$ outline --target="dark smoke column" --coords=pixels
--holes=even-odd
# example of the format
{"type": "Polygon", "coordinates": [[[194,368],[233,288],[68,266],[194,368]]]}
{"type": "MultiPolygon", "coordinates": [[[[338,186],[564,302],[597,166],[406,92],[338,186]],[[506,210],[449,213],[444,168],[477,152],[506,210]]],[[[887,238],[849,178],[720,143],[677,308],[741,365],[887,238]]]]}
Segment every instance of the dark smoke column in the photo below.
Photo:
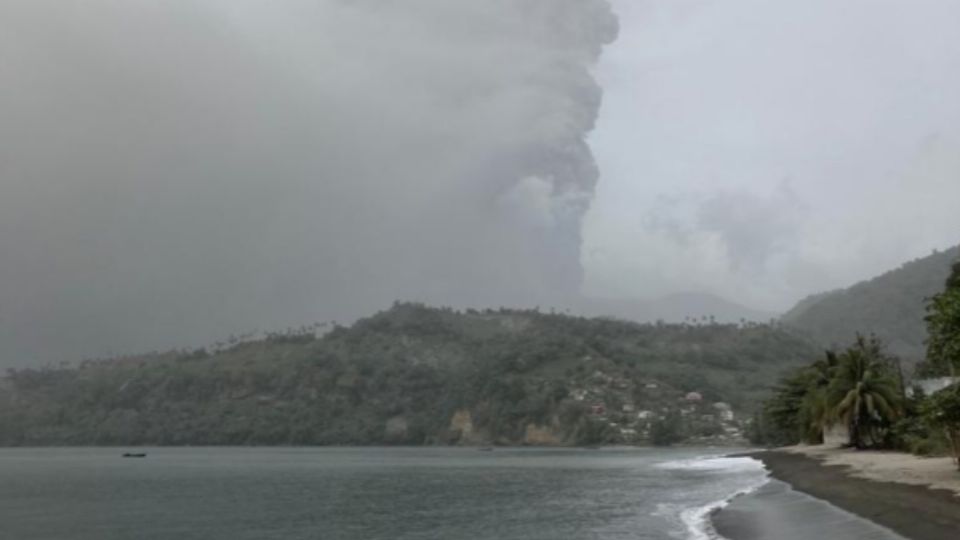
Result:
{"type": "Polygon", "coordinates": [[[0,3],[0,47],[11,60],[0,68],[0,117],[5,118],[0,140],[0,366],[205,345],[232,334],[365,316],[400,299],[458,306],[560,305],[580,287],[580,224],[597,182],[597,170],[585,140],[597,116],[601,93],[590,74],[604,44],[616,38],[617,22],[605,0],[224,0],[149,3],[103,0],[65,14],[57,3],[10,0],[0,3]]]}
{"type": "Polygon", "coordinates": [[[615,40],[619,26],[606,0],[528,0],[517,2],[493,2],[513,24],[501,25],[498,17],[490,38],[515,43],[520,53],[502,57],[503,63],[530,62],[517,69],[497,72],[505,77],[496,81],[497,91],[488,97],[493,104],[501,101],[513,107],[514,115],[504,117],[503,136],[476,148],[489,153],[466,177],[482,186],[486,204],[478,209],[489,214],[479,217],[476,252],[464,251],[469,264],[458,268],[447,277],[451,287],[436,299],[442,302],[447,293],[464,303],[475,305],[570,305],[579,293],[582,277],[580,259],[582,219],[592,199],[599,172],[585,139],[594,127],[603,94],[590,72],[605,45],[615,40]]]}

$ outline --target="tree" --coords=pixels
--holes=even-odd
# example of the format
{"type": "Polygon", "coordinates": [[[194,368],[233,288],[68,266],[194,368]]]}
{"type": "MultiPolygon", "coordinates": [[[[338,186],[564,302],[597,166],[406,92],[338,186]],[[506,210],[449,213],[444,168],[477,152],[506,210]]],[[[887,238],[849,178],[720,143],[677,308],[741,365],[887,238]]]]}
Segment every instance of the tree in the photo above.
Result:
{"type": "Polygon", "coordinates": [[[790,443],[801,441],[811,444],[819,444],[823,442],[823,430],[830,422],[832,418],[829,405],[827,391],[838,363],[837,356],[829,350],[824,356],[808,366],[798,370],[781,380],[773,399],[769,400],[764,409],[764,414],[782,434],[778,436],[774,430],[769,432],[778,443],[790,443]]]}
{"type": "Polygon", "coordinates": [[[766,403],[763,410],[762,423],[767,425],[765,437],[771,440],[765,442],[777,444],[792,444],[806,440],[805,420],[803,416],[804,403],[811,388],[811,376],[807,368],[801,368],[782,379],[776,388],[774,396],[766,403]]]}
{"type": "Polygon", "coordinates": [[[808,375],[808,390],[801,404],[800,419],[805,442],[812,444],[822,444],[824,431],[831,421],[832,417],[828,393],[829,387],[835,375],[839,363],[836,353],[827,350],[823,358],[817,360],[807,369],[808,375]]]}
{"type": "Polygon", "coordinates": [[[960,384],[956,384],[932,395],[926,404],[925,413],[927,420],[932,426],[943,429],[950,446],[956,465],[960,471],[960,384]]]}
{"type": "Polygon", "coordinates": [[[951,274],[945,285],[945,290],[931,298],[928,303],[926,320],[929,334],[928,342],[927,359],[930,364],[949,372],[955,375],[960,367],[960,261],[953,265],[951,274]]]}
{"type": "Polygon", "coordinates": [[[837,365],[825,394],[832,418],[841,422],[849,429],[850,445],[859,449],[876,445],[882,438],[880,433],[901,415],[903,393],[893,369],[891,360],[883,355],[880,342],[875,337],[868,340],[859,335],[856,344],[838,357],[837,365]]]}
{"type": "Polygon", "coordinates": [[[669,446],[675,443],[682,441],[684,438],[681,432],[681,417],[674,411],[672,411],[665,416],[654,421],[650,429],[650,441],[655,446],[669,446]]]}

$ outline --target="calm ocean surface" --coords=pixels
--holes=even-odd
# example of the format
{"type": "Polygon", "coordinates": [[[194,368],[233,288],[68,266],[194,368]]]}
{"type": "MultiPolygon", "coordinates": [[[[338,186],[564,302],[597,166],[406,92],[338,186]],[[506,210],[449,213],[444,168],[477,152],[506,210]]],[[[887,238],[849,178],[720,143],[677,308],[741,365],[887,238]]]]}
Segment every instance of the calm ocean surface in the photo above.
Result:
{"type": "Polygon", "coordinates": [[[579,450],[498,449],[490,453],[469,449],[162,448],[149,450],[146,459],[121,459],[122,449],[0,449],[0,538],[23,540],[278,539],[418,540],[423,539],[463,540],[712,539],[707,511],[738,493],[756,490],[767,481],[759,463],[747,458],[720,458],[721,450],[579,450]]]}

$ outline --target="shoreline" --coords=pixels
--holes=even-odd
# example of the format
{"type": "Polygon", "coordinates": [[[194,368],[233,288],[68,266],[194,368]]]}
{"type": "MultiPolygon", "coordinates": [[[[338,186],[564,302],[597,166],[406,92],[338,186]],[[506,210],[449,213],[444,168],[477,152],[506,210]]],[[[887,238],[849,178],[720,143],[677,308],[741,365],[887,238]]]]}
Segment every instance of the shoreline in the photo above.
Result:
{"type": "MultiPolygon", "coordinates": [[[[847,457],[853,451],[793,448],[782,450],[762,451],[738,455],[762,461],[772,479],[788,484],[793,490],[806,494],[894,532],[910,540],[957,540],[960,529],[960,490],[925,485],[924,478],[906,478],[903,467],[871,468],[862,464],[904,459],[926,461],[910,456],[858,452],[855,459],[847,457]]],[[[770,540],[746,523],[750,516],[741,511],[723,508],[711,514],[712,525],[718,533],[729,540],[770,540]]],[[[960,486],[960,473],[954,473],[957,477],[943,479],[948,487],[960,486]]],[[[764,496],[758,492],[752,496],[764,496]]]]}

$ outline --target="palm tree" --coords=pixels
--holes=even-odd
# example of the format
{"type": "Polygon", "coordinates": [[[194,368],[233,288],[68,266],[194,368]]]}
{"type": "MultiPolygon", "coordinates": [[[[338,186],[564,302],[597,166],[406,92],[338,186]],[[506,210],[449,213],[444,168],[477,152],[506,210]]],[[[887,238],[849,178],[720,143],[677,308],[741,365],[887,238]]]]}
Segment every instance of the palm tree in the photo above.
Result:
{"type": "Polygon", "coordinates": [[[879,341],[873,338],[868,341],[862,336],[858,336],[856,344],[839,357],[826,393],[826,399],[832,418],[841,422],[849,428],[850,445],[860,449],[865,448],[867,438],[871,445],[876,444],[878,431],[899,417],[902,403],[902,394],[889,360],[883,356],[879,341]]]}
{"type": "Polygon", "coordinates": [[[828,395],[828,390],[839,362],[835,353],[831,351],[827,351],[824,357],[816,361],[806,369],[807,375],[807,390],[802,401],[800,411],[800,421],[804,430],[804,439],[809,444],[823,444],[824,429],[831,423],[832,418],[828,395]]]}
{"type": "Polygon", "coordinates": [[[765,405],[764,414],[788,433],[792,443],[800,440],[808,444],[822,444],[824,429],[832,419],[827,398],[827,391],[838,361],[835,353],[827,352],[825,356],[808,366],[795,371],[782,378],[776,390],[776,395],[765,405]]]}

